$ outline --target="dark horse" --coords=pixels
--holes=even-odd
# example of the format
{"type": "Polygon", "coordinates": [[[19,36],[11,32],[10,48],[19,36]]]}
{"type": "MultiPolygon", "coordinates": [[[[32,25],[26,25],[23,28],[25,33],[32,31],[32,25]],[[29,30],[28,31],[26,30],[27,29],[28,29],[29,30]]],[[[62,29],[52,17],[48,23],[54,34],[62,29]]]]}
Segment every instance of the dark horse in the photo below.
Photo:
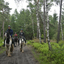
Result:
{"type": "Polygon", "coordinates": [[[5,36],[5,41],[6,53],[7,56],[11,56],[12,51],[13,53],[13,48],[12,39],[8,31],[4,34],[5,36]]]}
{"type": "Polygon", "coordinates": [[[19,45],[18,37],[16,35],[14,38],[14,46],[17,47],[15,46],[19,45]]]}

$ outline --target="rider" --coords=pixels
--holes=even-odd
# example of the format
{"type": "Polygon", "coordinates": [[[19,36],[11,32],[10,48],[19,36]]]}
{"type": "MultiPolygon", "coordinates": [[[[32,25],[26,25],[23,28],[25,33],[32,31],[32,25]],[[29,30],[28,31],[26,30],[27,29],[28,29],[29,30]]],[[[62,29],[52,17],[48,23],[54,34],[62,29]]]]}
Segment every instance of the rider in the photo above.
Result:
{"type": "MultiPolygon", "coordinates": [[[[12,38],[13,33],[13,30],[12,30],[10,25],[8,25],[8,28],[6,32],[10,32],[9,33],[12,38]]],[[[4,41],[4,45],[2,46],[5,46],[5,38],[4,41]]],[[[12,43],[14,43],[13,39],[12,39],[12,43]]]]}
{"type": "Polygon", "coordinates": [[[20,38],[22,36],[26,44],[25,34],[24,36],[24,33],[22,28],[19,34],[20,38]]]}
{"type": "Polygon", "coordinates": [[[17,35],[15,31],[14,37],[17,37],[17,35]]]}
{"type": "MultiPolygon", "coordinates": [[[[14,37],[14,41],[17,39],[18,41],[18,36],[15,31],[14,37]]],[[[14,46],[16,47],[15,44],[14,42],[14,46]]]]}
{"type": "Polygon", "coordinates": [[[6,32],[8,31],[11,37],[12,37],[13,33],[13,30],[12,30],[10,25],[8,25],[8,27],[7,31],[6,32]]]}

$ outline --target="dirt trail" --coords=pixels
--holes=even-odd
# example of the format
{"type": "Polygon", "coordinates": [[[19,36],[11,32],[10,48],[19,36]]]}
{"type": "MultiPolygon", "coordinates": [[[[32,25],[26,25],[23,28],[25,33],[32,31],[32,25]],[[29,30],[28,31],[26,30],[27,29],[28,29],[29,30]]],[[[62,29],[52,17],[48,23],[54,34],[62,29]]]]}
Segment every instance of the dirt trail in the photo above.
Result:
{"type": "Polygon", "coordinates": [[[25,46],[24,49],[24,53],[20,52],[20,50],[18,49],[20,49],[18,45],[16,48],[15,46],[13,53],[11,57],[7,57],[5,53],[1,54],[0,57],[0,64],[38,64],[38,63],[34,58],[32,53],[29,47],[25,46]]]}

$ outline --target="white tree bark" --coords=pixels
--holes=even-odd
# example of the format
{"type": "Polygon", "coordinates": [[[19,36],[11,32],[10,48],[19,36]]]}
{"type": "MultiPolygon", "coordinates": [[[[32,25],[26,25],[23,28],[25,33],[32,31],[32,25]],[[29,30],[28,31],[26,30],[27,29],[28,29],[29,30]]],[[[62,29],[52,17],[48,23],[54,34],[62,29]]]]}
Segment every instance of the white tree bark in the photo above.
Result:
{"type": "Polygon", "coordinates": [[[43,4],[44,2],[44,19],[43,23],[44,35],[44,41],[46,44],[46,26],[45,15],[45,0],[44,0],[43,4]]]}
{"type": "Polygon", "coordinates": [[[39,0],[37,0],[37,2],[34,0],[36,4],[36,12],[37,24],[37,29],[38,27],[37,31],[38,29],[39,38],[40,44],[42,41],[41,42],[41,37],[40,26],[39,16],[38,12],[39,14],[39,0]]]}
{"type": "Polygon", "coordinates": [[[48,10],[48,3],[46,1],[46,6],[47,18],[47,36],[49,48],[50,51],[51,49],[51,47],[49,35],[49,21],[48,10]]]}

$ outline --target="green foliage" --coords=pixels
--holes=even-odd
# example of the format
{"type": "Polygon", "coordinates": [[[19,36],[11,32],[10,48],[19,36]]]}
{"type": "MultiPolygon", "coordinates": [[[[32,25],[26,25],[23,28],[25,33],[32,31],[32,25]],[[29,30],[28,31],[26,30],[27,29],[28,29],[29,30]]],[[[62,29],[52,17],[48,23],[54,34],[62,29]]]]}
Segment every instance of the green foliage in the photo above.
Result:
{"type": "Polygon", "coordinates": [[[60,49],[60,47],[58,43],[51,43],[52,47],[52,49],[60,49]]]}
{"type": "Polygon", "coordinates": [[[0,0],[0,31],[1,35],[0,36],[4,36],[2,35],[3,29],[3,21],[4,23],[4,27],[5,27],[4,31],[6,31],[7,27],[5,26],[8,26],[9,21],[10,23],[9,16],[11,15],[9,15],[11,8],[9,8],[9,3],[4,1],[5,0],[0,0]]]}
{"type": "MultiPolygon", "coordinates": [[[[37,59],[40,63],[41,64],[64,64],[64,41],[61,41],[58,43],[51,42],[52,47],[52,51],[49,51],[48,44],[49,43],[42,43],[44,44],[37,43],[29,44],[31,45],[35,48],[38,54],[36,54],[38,59],[37,59]]],[[[34,52],[34,54],[35,54],[35,53],[34,52]]]]}
{"type": "Polygon", "coordinates": [[[3,40],[4,39],[0,38],[0,46],[4,45],[3,44],[3,40]]]}
{"type": "Polygon", "coordinates": [[[41,36],[42,40],[44,37],[43,33],[41,36]]]}
{"type": "Polygon", "coordinates": [[[50,22],[50,31],[49,29],[50,33],[50,39],[57,39],[57,28],[58,24],[56,23],[58,23],[57,18],[58,17],[56,13],[54,13],[52,18],[52,16],[49,16],[50,22]]]}
{"type": "Polygon", "coordinates": [[[32,40],[30,40],[26,43],[29,45],[34,43],[34,41],[32,40]]]}

